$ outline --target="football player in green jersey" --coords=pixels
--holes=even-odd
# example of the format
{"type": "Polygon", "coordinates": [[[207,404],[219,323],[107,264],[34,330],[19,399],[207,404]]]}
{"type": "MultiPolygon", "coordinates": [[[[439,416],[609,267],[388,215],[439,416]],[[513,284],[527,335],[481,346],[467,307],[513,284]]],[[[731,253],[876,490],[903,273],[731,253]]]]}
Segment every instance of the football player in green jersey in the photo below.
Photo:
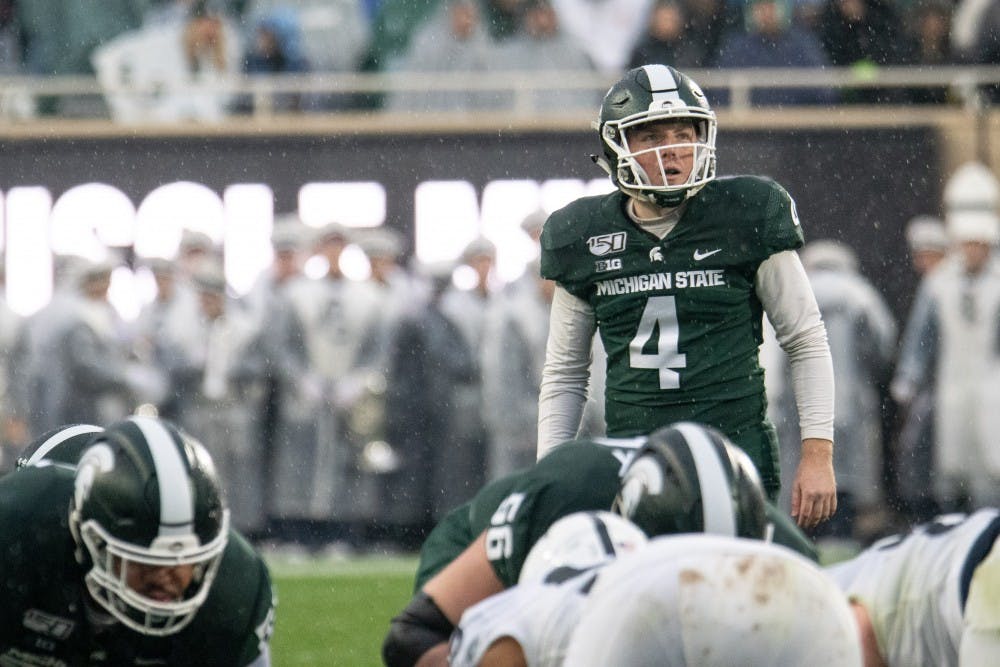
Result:
{"type": "Polygon", "coordinates": [[[46,665],[57,667],[92,665],[202,665],[242,667],[270,665],[269,642],[274,620],[274,598],[266,565],[243,538],[231,530],[213,464],[204,446],[166,422],[150,417],[133,417],[103,429],[78,424],[49,433],[30,447],[21,467],[0,480],[0,665],[46,665]]]}
{"type": "Polygon", "coordinates": [[[562,444],[530,468],[498,479],[484,487],[472,500],[452,511],[436,526],[422,546],[412,602],[393,620],[383,646],[383,659],[389,667],[445,665],[448,638],[466,608],[517,583],[528,552],[555,521],[573,512],[615,508],[650,535],[698,532],[760,538],[773,526],[775,541],[816,559],[812,545],[785,514],[766,502],[759,478],[749,458],[717,431],[691,422],[658,429],[651,436],[619,440],[575,440],[562,444]]]}
{"type": "Polygon", "coordinates": [[[803,440],[801,462],[792,487],[792,515],[806,528],[829,518],[837,507],[833,464],[833,373],[826,330],[796,251],[804,242],[793,200],[783,188],[767,178],[747,176],[716,178],[716,118],[698,84],[669,66],[647,65],[629,71],[606,93],[596,125],[604,152],[593,159],[608,172],[618,192],[579,199],[549,216],[542,233],[541,275],[556,282],[539,403],[538,458],[558,443],[575,436],[586,399],[592,338],[597,331],[607,354],[605,412],[608,436],[625,437],[646,433],[666,424],[687,420],[710,424],[725,433],[751,457],[772,500],[780,488],[776,433],[767,419],[763,371],[759,364],[763,313],[767,314],[790,360],[803,440]]]}

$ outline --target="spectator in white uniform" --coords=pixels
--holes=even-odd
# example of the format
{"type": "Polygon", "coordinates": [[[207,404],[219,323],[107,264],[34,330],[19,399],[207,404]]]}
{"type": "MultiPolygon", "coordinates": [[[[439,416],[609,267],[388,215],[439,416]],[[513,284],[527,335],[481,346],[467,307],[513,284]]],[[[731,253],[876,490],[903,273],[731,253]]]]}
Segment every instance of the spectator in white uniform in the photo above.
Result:
{"type": "Polygon", "coordinates": [[[1000,428],[1000,307],[1000,264],[994,251],[1000,236],[997,212],[1000,187],[995,176],[983,164],[971,163],[964,165],[950,178],[945,191],[946,225],[956,249],[922,285],[906,328],[903,346],[892,387],[893,396],[899,403],[909,404],[919,387],[936,375],[935,436],[935,496],[944,509],[1000,506],[1000,450],[994,445],[1000,428]]]}
{"type": "MultiPolygon", "coordinates": [[[[886,385],[895,348],[897,330],[895,322],[882,296],[860,272],[857,256],[851,248],[837,241],[819,240],[808,244],[801,250],[801,257],[827,331],[835,375],[835,434],[834,467],[838,485],[838,513],[831,521],[818,528],[815,536],[867,542],[868,534],[881,528],[885,517],[878,516],[886,498],[883,480],[882,388],[886,385]]],[[[777,425],[783,442],[798,442],[797,414],[786,364],[786,390],[778,402],[782,416],[777,425]]],[[[799,464],[798,449],[784,446],[780,451],[783,478],[791,477],[799,464]]],[[[790,490],[783,488],[782,506],[791,505],[790,490]]]]}

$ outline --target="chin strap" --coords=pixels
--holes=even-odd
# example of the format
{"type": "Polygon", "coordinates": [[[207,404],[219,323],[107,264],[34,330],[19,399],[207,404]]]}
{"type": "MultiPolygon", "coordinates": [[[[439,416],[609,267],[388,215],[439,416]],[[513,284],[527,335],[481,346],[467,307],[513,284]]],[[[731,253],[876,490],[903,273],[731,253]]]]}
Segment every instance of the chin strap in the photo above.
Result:
{"type": "Polygon", "coordinates": [[[602,156],[595,154],[588,155],[592,161],[604,171],[605,171],[608,176],[612,176],[612,169],[610,164],[607,159],[602,156]]]}
{"type": "Polygon", "coordinates": [[[89,565],[89,554],[84,547],[82,537],[80,533],[80,523],[79,514],[77,510],[71,506],[69,514],[68,526],[74,541],[74,556],[78,564],[85,567],[89,565]]]}

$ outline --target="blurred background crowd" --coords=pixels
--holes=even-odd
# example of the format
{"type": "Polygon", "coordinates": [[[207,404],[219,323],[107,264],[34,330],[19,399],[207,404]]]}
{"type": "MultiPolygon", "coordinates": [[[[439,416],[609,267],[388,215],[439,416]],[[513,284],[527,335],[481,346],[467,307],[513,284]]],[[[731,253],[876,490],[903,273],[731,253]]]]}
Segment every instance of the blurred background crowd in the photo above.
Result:
{"type": "MultiPolygon", "coordinates": [[[[277,217],[272,232],[273,262],[247,294],[237,297],[225,282],[220,249],[203,233],[185,231],[176,258],[129,261],[130,269],[154,276],[158,291],[133,322],[122,320],[107,298],[114,261],[93,262],[69,255],[56,257],[56,291],[48,306],[24,318],[0,306],[2,465],[10,469],[24,443],[67,422],[107,424],[134,411],[155,411],[199,435],[217,461],[237,526],[261,544],[298,550],[416,546],[445,512],[471,497],[485,482],[535,461],[538,392],[553,284],[540,278],[534,264],[512,283],[496,280],[496,247],[484,237],[473,240],[455,262],[415,263],[405,259],[406,240],[389,228],[310,227],[291,213],[277,217]],[[344,251],[353,244],[369,262],[368,278],[348,278],[341,269],[344,251]],[[326,273],[307,276],[302,267],[320,257],[326,273]]],[[[835,449],[840,511],[816,536],[860,546],[905,523],[928,518],[938,512],[1000,505],[1000,455],[994,442],[1000,392],[1000,225],[997,216],[1000,187],[991,170],[970,162],[951,175],[943,194],[943,214],[918,216],[907,225],[913,300],[906,321],[897,321],[877,283],[861,274],[854,247],[828,238],[811,241],[800,251],[828,330],[837,380],[835,449]]],[[[764,355],[772,417],[785,444],[799,440],[782,354],[772,339],[765,339],[764,355]]],[[[602,434],[602,355],[597,346],[584,435],[602,434]]],[[[536,242],[546,215],[541,209],[524,218],[520,229],[536,242]]],[[[785,479],[795,470],[795,446],[783,450],[785,479]]]]}
{"type": "MultiPolygon", "coordinates": [[[[0,75],[96,75],[104,90],[104,96],[48,97],[28,103],[8,92],[4,104],[24,114],[107,115],[120,119],[209,120],[250,111],[257,103],[249,93],[227,90],[225,82],[244,75],[377,72],[433,75],[443,73],[594,72],[616,78],[625,69],[654,61],[683,69],[787,67],[851,68],[858,80],[870,79],[880,67],[1000,64],[1000,3],[996,0],[107,0],[0,0],[0,75]],[[129,93],[129,88],[144,90],[142,97],[129,93]],[[193,95],[191,85],[203,87],[193,95]]],[[[440,92],[432,85],[422,90],[359,92],[318,91],[307,87],[276,94],[267,104],[278,112],[385,108],[398,111],[483,110],[505,108],[504,93],[480,88],[440,92]]],[[[946,103],[953,94],[946,88],[800,88],[754,90],[752,104],[903,103],[946,103]]],[[[529,103],[536,111],[595,106],[601,91],[569,87],[557,93],[536,94],[529,103]]],[[[713,104],[727,103],[728,91],[708,91],[713,104]]]]}

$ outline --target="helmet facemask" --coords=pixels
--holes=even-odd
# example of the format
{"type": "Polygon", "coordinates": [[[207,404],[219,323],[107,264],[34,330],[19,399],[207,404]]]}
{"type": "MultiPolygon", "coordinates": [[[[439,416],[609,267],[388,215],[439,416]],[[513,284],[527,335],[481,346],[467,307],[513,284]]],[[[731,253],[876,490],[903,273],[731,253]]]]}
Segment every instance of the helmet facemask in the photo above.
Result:
{"type": "Polygon", "coordinates": [[[614,170],[613,177],[619,188],[628,195],[662,207],[675,207],[694,194],[715,177],[716,165],[715,149],[716,125],[714,112],[686,107],[674,110],[668,106],[662,109],[645,111],[616,121],[610,120],[601,126],[601,139],[615,159],[611,166],[614,170]],[[690,143],[666,144],[650,148],[634,148],[629,146],[629,138],[642,124],[672,120],[692,122],[697,139],[690,143]],[[691,160],[691,171],[684,183],[670,184],[664,162],[670,162],[670,154],[678,156],[674,161],[691,160]],[[640,164],[638,158],[649,154],[655,155],[659,174],[649,174],[640,164]]]}
{"type": "Polygon", "coordinates": [[[164,636],[179,632],[192,620],[209,593],[227,543],[229,514],[225,509],[222,519],[222,528],[212,541],[202,546],[193,534],[157,537],[148,548],[117,539],[104,530],[98,522],[89,520],[80,524],[77,516],[72,517],[71,522],[88,552],[92,565],[85,577],[86,586],[96,602],[125,626],[145,635],[164,636]],[[133,589],[128,583],[130,569],[141,566],[164,568],[191,566],[193,570],[190,583],[177,600],[168,601],[151,598],[133,589]]]}

